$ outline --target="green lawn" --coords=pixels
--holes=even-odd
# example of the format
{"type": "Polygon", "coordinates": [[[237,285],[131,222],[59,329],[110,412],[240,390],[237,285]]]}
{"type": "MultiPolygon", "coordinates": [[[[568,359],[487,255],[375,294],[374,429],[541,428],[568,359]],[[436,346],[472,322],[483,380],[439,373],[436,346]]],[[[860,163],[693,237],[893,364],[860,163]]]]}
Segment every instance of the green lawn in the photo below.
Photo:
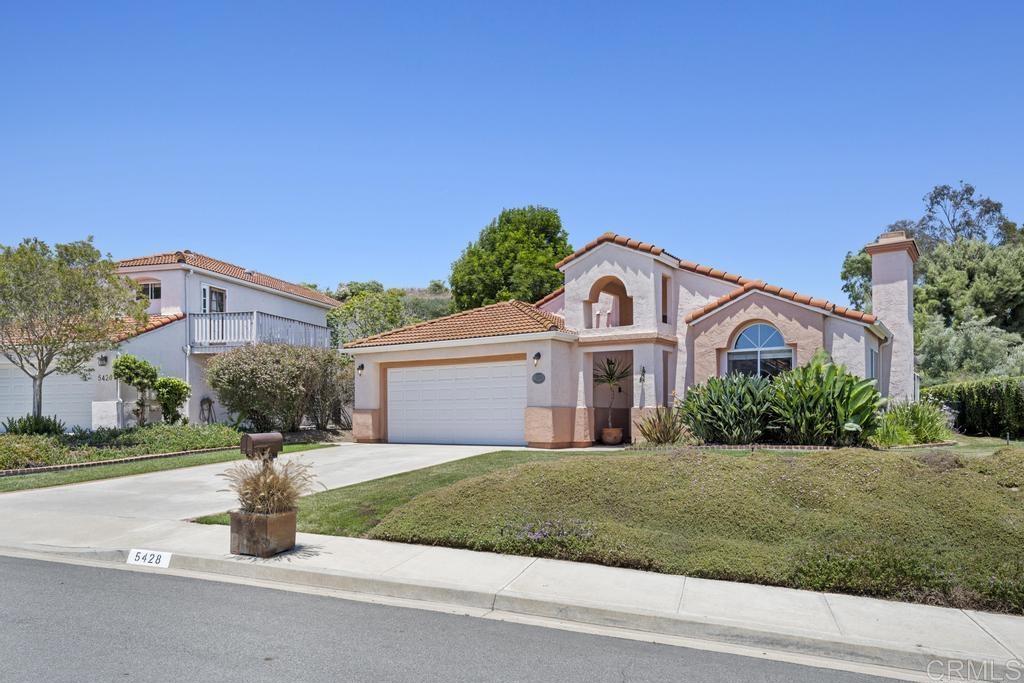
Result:
{"type": "MultiPolygon", "coordinates": [[[[1024,448],[1000,448],[998,440],[963,439],[959,447],[883,452],[859,449],[803,453],[680,451],[675,453],[631,451],[581,453],[502,451],[311,495],[300,501],[299,530],[565,559],[695,576],[852,593],[939,604],[1024,613],[1024,448]]],[[[215,515],[199,521],[224,524],[227,515],[215,515]]]]}
{"type": "MultiPolygon", "coordinates": [[[[4,477],[0,478],[0,493],[70,484],[195,466],[240,459],[243,457],[237,448],[180,456],[116,464],[88,467],[79,469],[4,477]]],[[[295,444],[284,446],[284,452],[289,453],[326,447],[334,444],[295,444]]]]}

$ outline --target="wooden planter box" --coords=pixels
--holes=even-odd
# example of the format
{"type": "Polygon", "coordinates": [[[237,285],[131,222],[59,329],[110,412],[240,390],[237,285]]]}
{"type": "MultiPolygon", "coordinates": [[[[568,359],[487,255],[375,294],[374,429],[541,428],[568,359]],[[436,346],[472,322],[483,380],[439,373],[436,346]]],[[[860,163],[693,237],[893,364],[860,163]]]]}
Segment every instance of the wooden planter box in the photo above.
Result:
{"type": "Polygon", "coordinates": [[[295,546],[296,532],[296,510],[273,514],[248,513],[234,509],[230,513],[230,553],[266,558],[291,549],[295,546]]]}

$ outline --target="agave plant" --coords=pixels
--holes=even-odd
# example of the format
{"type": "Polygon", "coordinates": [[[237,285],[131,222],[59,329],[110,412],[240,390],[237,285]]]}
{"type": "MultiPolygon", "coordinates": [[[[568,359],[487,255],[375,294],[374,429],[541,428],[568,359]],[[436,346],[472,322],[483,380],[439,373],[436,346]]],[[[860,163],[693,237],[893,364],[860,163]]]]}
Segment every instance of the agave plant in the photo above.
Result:
{"type": "Polygon", "coordinates": [[[593,378],[595,382],[609,387],[611,398],[609,402],[608,421],[608,428],[612,429],[612,411],[617,393],[617,390],[623,381],[630,377],[632,370],[629,364],[622,365],[613,358],[607,358],[594,369],[593,378]]]}
{"type": "Polygon", "coordinates": [[[681,418],[693,436],[706,443],[739,444],[755,443],[761,438],[769,424],[771,401],[771,384],[768,379],[733,373],[723,378],[712,377],[706,383],[692,387],[688,390],[680,407],[681,418]]]}
{"type": "Polygon", "coordinates": [[[848,372],[844,366],[832,363],[826,355],[818,353],[807,366],[794,369],[779,376],[774,380],[772,396],[773,427],[779,430],[784,440],[797,444],[846,446],[864,443],[877,429],[880,411],[884,402],[872,379],[863,379],[848,372]]]}

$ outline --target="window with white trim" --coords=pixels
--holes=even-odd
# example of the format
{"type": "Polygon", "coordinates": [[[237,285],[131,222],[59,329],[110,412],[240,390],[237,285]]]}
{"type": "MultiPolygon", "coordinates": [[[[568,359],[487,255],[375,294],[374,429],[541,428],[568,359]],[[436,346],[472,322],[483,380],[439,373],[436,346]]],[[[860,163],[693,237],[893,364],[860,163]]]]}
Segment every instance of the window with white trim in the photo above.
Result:
{"type": "Polygon", "coordinates": [[[879,355],[877,350],[869,348],[868,353],[866,378],[871,379],[878,379],[878,359],[879,355]]]}
{"type": "Polygon", "coordinates": [[[140,283],[141,295],[152,301],[161,299],[161,283],[157,281],[155,282],[146,282],[140,283]]]}
{"type": "Polygon", "coordinates": [[[763,323],[755,323],[744,329],[737,337],[732,349],[728,351],[727,368],[729,374],[737,373],[755,376],[770,377],[793,368],[793,349],[786,345],[781,333],[773,326],[763,323]]]}

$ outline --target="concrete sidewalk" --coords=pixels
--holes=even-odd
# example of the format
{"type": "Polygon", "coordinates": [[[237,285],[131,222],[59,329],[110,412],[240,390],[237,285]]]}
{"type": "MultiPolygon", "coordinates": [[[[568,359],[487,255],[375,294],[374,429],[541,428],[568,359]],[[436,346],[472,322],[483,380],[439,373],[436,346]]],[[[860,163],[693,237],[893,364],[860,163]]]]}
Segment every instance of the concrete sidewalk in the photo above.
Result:
{"type": "Polygon", "coordinates": [[[485,612],[496,611],[736,644],[926,673],[974,670],[986,678],[1010,680],[1013,671],[1024,671],[1024,618],[1013,616],[661,574],[578,563],[301,533],[297,550],[268,560],[226,555],[229,539],[228,528],[169,521],[141,522],[124,518],[81,518],[78,532],[58,532],[61,516],[43,512],[32,519],[19,519],[3,534],[7,547],[123,563],[130,547],[172,552],[171,569],[324,588],[347,592],[444,604],[485,612]],[[76,542],[84,526],[94,535],[87,548],[76,542]]]}
{"type": "MultiPolygon", "coordinates": [[[[228,556],[229,528],[199,525],[182,520],[227,509],[234,503],[216,474],[230,465],[222,464],[0,495],[0,553],[28,552],[123,563],[130,547],[172,552],[171,570],[280,583],[449,606],[480,617],[499,613],[710,641],[893,668],[917,675],[962,671],[997,680],[1013,680],[1012,674],[1024,674],[1024,617],[1020,617],[660,574],[577,563],[341,537],[300,534],[297,550],[268,560],[228,556]]],[[[319,479],[332,488],[494,450],[490,447],[346,445],[292,456],[313,463],[319,479]]]]}

